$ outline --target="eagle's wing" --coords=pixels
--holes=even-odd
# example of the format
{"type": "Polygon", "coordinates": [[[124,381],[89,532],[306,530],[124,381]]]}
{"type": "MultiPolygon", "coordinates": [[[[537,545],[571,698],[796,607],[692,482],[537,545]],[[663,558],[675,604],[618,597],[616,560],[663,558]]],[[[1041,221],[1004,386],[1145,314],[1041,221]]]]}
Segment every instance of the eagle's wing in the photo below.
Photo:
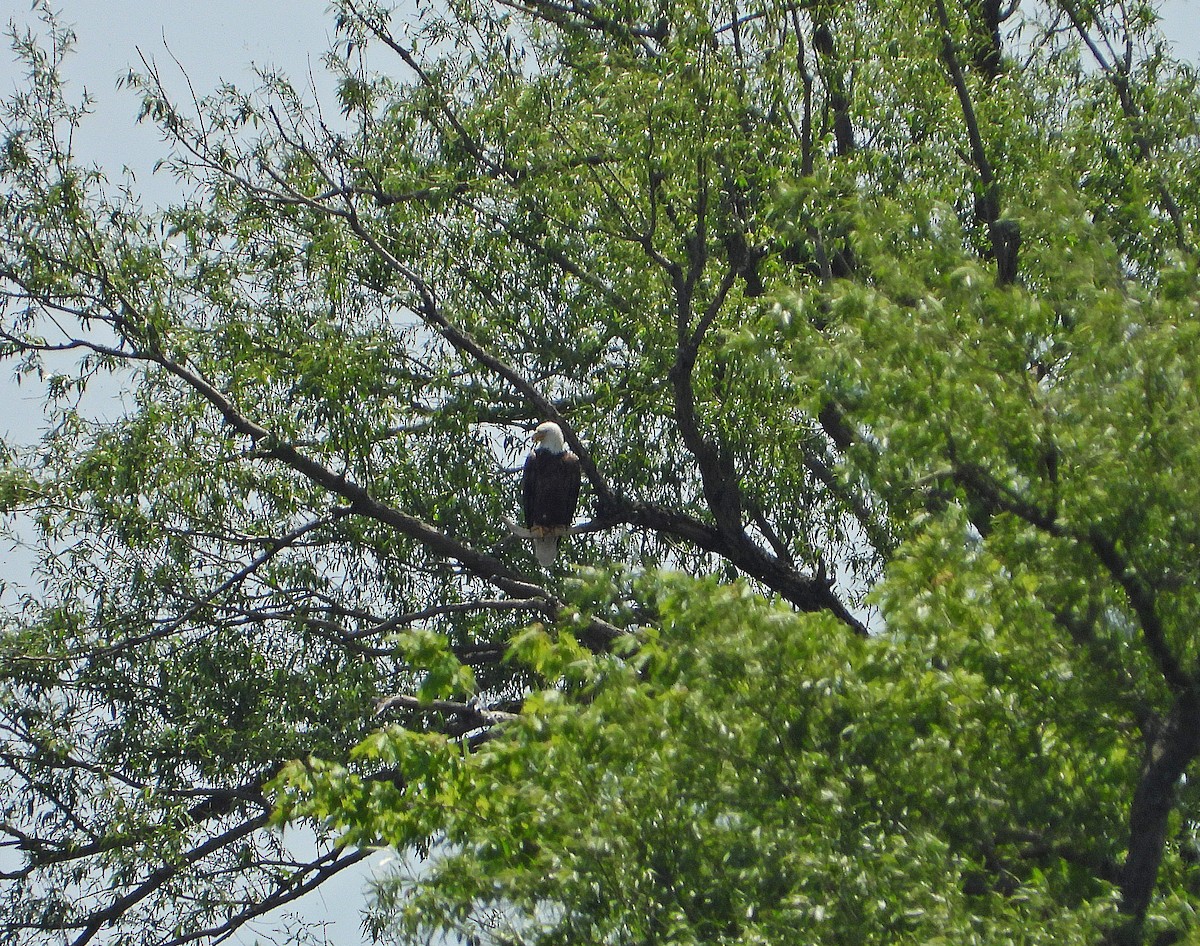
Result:
{"type": "Polygon", "coordinates": [[[578,504],[582,478],[581,467],[578,456],[568,451],[564,457],[564,484],[565,500],[564,505],[569,511],[566,523],[568,527],[573,523],[578,504]]]}
{"type": "Polygon", "coordinates": [[[526,526],[533,525],[532,513],[536,488],[534,468],[536,462],[533,451],[529,452],[524,465],[522,477],[522,507],[526,526]]]}

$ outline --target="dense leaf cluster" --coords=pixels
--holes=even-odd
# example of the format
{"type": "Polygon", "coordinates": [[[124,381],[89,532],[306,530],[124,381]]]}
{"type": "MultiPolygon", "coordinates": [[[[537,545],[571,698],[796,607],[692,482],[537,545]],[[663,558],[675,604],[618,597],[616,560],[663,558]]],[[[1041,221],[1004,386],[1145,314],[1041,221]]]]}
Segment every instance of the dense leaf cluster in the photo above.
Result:
{"type": "MultiPolygon", "coordinates": [[[[885,591],[896,634],[865,641],[835,623],[767,605],[745,588],[667,574],[639,579],[629,589],[655,616],[656,631],[625,656],[595,657],[568,634],[531,630],[513,642],[513,654],[544,673],[548,687],[528,697],[523,715],[475,752],[398,727],[374,735],[354,752],[356,766],[387,765],[405,773],[404,784],[367,782],[344,768],[301,763],[284,775],[282,816],[319,815],[356,844],[437,845],[420,873],[400,872],[380,888],[370,926],[403,941],[434,929],[507,942],[929,942],[1088,942],[1116,907],[1111,881],[1121,846],[1120,786],[1136,772],[1137,743],[1100,685],[1072,674],[1070,645],[979,543],[964,547],[960,521],[905,549],[885,591]],[[942,564],[957,571],[923,604],[910,603],[931,583],[923,571],[936,544],[942,564]],[[959,603],[967,586],[979,594],[974,608],[959,603]]],[[[605,594],[613,575],[585,575],[587,597],[605,594]]]]}

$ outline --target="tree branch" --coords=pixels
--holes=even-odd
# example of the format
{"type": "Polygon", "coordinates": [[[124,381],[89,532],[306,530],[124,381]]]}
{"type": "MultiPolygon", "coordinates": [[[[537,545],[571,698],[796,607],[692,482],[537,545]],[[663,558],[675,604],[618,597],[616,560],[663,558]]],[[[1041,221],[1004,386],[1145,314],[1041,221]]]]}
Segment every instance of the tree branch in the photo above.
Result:
{"type": "Polygon", "coordinates": [[[999,185],[985,148],[978,120],[952,35],[952,28],[944,0],[936,0],[935,6],[943,33],[942,57],[959,101],[970,145],[971,159],[979,176],[980,189],[976,201],[976,216],[987,229],[990,242],[990,255],[997,265],[997,285],[1008,285],[1015,281],[1017,273],[1017,256],[1020,244],[1020,232],[1015,221],[1000,219],[999,185]]]}
{"type": "Polygon", "coordinates": [[[1115,543],[1096,528],[1073,529],[1054,515],[1043,511],[1010,491],[1002,489],[985,471],[974,465],[955,462],[952,475],[958,484],[993,510],[1007,512],[1050,535],[1077,543],[1090,550],[1114,581],[1124,592],[1138,620],[1146,646],[1168,686],[1177,694],[1193,689],[1194,682],[1170,648],[1163,623],[1158,611],[1155,591],[1125,556],[1120,553],[1115,543]]]}
{"type": "MultiPolygon", "coordinates": [[[[1153,155],[1153,150],[1144,129],[1141,112],[1131,94],[1129,83],[1130,61],[1128,57],[1120,69],[1105,56],[1088,30],[1074,0],[1060,0],[1059,4],[1066,14],[1076,33],[1087,47],[1104,76],[1116,93],[1120,107],[1131,127],[1140,162],[1149,163],[1153,155]]],[[[1177,246],[1181,249],[1189,249],[1187,226],[1183,213],[1161,173],[1154,171],[1153,177],[1159,191],[1162,207],[1171,219],[1175,232],[1177,246]]]]}
{"type": "Polygon", "coordinates": [[[1151,745],[1136,788],[1130,810],[1127,854],[1120,881],[1121,895],[1120,912],[1128,918],[1125,924],[1116,930],[1113,939],[1114,946],[1135,946],[1143,941],[1142,932],[1167,844],[1167,832],[1171,816],[1176,807],[1176,791],[1189,766],[1200,754],[1200,692],[1193,688],[1177,694],[1163,727],[1151,745]]]}
{"type": "Polygon", "coordinates": [[[113,922],[138,903],[148,897],[178,874],[183,867],[193,864],[222,848],[264,827],[270,818],[269,813],[264,813],[227,831],[209,838],[181,856],[178,863],[161,865],[128,893],[114,900],[106,907],[90,914],[83,924],[82,931],[72,942],[72,946],[87,946],[106,925],[113,922]]]}
{"type": "Polygon", "coordinates": [[[248,922],[273,911],[308,894],[336,874],[363,861],[373,853],[369,848],[352,849],[348,852],[342,848],[335,848],[314,861],[301,867],[283,884],[266,897],[249,902],[243,910],[226,922],[219,925],[164,941],[156,946],[185,946],[190,943],[215,943],[222,942],[248,922]]]}
{"type": "Polygon", "coordinates": [[[381,715],[392,709],[398,708],[421,712],[432,712],[453,715],[461,718],[468,727],[467,731],[483,728],[489,728],[499,723],[520,719],[519,714],[490,709],[473,702],[469,703],[450,700],[422,700],[414,695],[398,694],[381,699],[376,706],[376,716],[381,715]]]}

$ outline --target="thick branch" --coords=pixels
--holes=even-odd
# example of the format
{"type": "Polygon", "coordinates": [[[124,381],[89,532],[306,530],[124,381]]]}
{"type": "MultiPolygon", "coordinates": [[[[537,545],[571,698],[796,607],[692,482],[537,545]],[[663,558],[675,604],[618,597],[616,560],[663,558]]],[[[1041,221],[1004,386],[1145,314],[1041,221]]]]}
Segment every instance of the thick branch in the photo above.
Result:
{"type": "Polygon", "coordinates": [[[1147,646],[1168,685],[1177,693],[1191,688],[1194,682],[1185,671],[1170,647],[1158,608],[1154,590],[1125,556],[1121,554],[1113,542],[1094,528],[1086,534],[1086,543],[1125,593],[1140,623],[1147,646]]]}
{"type": "Polygon", "coordinates": [[[833,114],[833,129],[837,155],[844,157],[851,155],[857,147],[851,112],[851,101],[846,77],[843,71],[843,59],[839,54],[831,27],[828,8],[822,4],[814,4],[812,44],[817,56],[818,67],[827,87],[829,106],[833,114]]]}
{"type": "Polygon", "coordinates": [[[680,337],[675,360],[669,375],[674,394],[675,416],[681,438],[696,460],[706,500],[720,530],[729,535],[736,535],[742,531],[742,516],[740,492],[736,473],[729,454],[703,434],[696,408],[693,379],[701,342],[733,284],[736,275],[732,269],[726,272],[716,296],[693,331],[689,319],[683,313],[689,306],[688,292],[681,287],[682,293],[676,304],[680,309],[680,337]]]}
{"type": "MultiPolygon", "coordinates": [[[[537,599],[543,602],[543,612],[553,621],[562,607],[562,602],[542,587],[528,581],[525,575],[510,568],[498,559],[463,544],[421,520],[400,511],[371,495],[368,489],[331,470],[290,444],[277,443],[268,429],[251,420],[239,411],[226,396],[189,368],[164,356],[152,359],[183,381],[219,411],[228,425],[239,433],[265,445],[261,455],[272,457],[347,502],[351,513],[373,519],[420,543],[435,553],[463,565],[466,569],[508,594],[521,599],[537,599]]],[[[607,647],[622,632],[618,629],[593,620],[584,642],[599,648],[607,647]]]]}
{"type": "Polygon", "coordinates": [[[743,532],[732,539],[715,527],[699,520],[646,503],[621,500],[607,523],[614,525],[625,523],[688,542],[698,549],[724,557],[737,568],[804,612],[828,612],[860,635],[867,636],[867,629],[849,610],[833,591],[828,581],[802,572],[790,564],[762,549],[743,532]]]}
{"type": "Polygon", "coordinates": [[[1170,817],[1176,806],[1176,789],[1191,763],[1200,755],[1200,693],[1193,689],[1178,695],[1160,732],[1151,745],[1135,791],[1130,812],[1128,850],[1121,878],[1121,913],[1129,919],[1117,933],[1114,941],[1121,946],[1134,946],[1142,941],[1142,929],[1155,887],[1166,845],[1170,817]]]}
{"type": "Polygon", "coordinates": [[[999,285],[1008,285],[1015,281],[1017,273],[1017,256],[1020,244],[1020,233],[1015,221],[1000,219],[999,185],[985,148],[978,120],[952,35],[952,29],[944,0],[936,0],[938,18],[943,31],[942,57],[959,101],[969,141],[971,158],[979,177],[979,193],[976,200],[976,216],[987,229],[990,242],[990,255],[997,265],[997,281],[999,285]]]}

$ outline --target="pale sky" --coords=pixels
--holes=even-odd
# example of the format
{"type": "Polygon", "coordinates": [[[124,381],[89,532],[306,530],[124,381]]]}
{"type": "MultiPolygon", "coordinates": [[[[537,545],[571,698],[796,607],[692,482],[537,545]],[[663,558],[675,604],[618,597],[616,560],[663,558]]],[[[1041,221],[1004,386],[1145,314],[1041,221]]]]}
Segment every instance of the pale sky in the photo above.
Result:
{"type": "MultiPolygon", "coordinates": [[[[152,164],[165,153],[154,127],[134,125],[138,102],[132,94],[115,90],[116,80],[132,66],[141,69],[139,52],[157,62],[170,87],[186,93],[183,77],[171,56],[179,61],[199,95],[211,90],[223,79],[245,86],[254,80],[249,64],[276,67],[299,85],[310,72],[324,101],[331,100],[333,84],[324,73],[322,57],[334,32],[325,0],[56,0],[54,6],[75,28],[78,38],[75,52],[65,68],[75,94],[85,86],[97,100],[95,116],[85,124],[79,144],[82,157],[119,175],[123,166],[135,172],[138,191],[157,203],[170,201],[176,185],[167,174],[150,175],[152,164]]],[[[329,942],[344,946],[362,943],[358,917],[364,873],[334,879],[292,911],[312,920],[329,920],[329,942]]],[[[7,366],[0,364],[0,435],[16,434],[18,440],[33,440],[41,418],[38,395],[27,387],[18,389],[11,383],[7,366]]],[[[1200,0],[1169,0],[1161,5],[1164,26],[1180,57],[1200,64],[1200,0]]],[[[0,55],[0,95],[8,95],[22,77],[6,44],[0,55]]],[[[0,21],[32,22],[29,0],[0,0],[0,21]]],[[[256,925],[256,934],[269,942],[278,921],[268,920],[256,925]]],[[[10,557],[7,565],[0,560],[0,579],[15,564],[10,557]]],[[[254,931],[239,938],[242,943],[254,943],[254,931]]]]}

